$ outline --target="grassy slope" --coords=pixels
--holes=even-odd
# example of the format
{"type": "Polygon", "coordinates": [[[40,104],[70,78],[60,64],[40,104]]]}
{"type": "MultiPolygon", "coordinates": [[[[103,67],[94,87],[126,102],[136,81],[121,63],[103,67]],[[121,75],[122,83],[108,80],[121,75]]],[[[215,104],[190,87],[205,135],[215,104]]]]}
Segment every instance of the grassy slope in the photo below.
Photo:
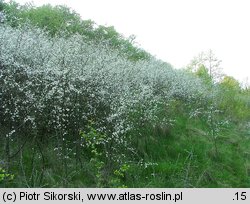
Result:
{"type": "MultiPolygon", "coordinates": [[[[146,136],[149,138],[147,152],[145,153],[148,161],[153,163],[157,163],[157,165],[152,165],[147,168],[141,168],[140,174],[138,175],[134,173],[133,179],[129,179],[128,186],[139,187],[224,187],[250,187],[250,179],[249,175],[250,165],[249,167],[250,159],[249,153],[250,139],[249,134],[245,130],[241,130],[237,127],[232,126],[220,133],[217,139],[218,153],[216,153],[214,145],[208,135],[206,134],[207,130],[201,127],[204,125],[199,120],[198,122],[190,121],[187,124],[185,118],[179,118],[178,124],[173,129],[170,135],[158,134],[153,136],[150,134],[146,136]]],[[[138,172],[138,168],[135,168],[134,172],[138,172]]]]}
{"type": "MultiPolygon", "coordinates": [[[[245,127],[231,125],[219,133],[217,140],[217,144],[218,152],[216,153],[213,141],[208,135],[206,125],[200,120],[190,120],[182,115],[176,116],[176,123],[172,128],[167,130],[162,127],[154,128],[149,125],[144,127],[143,132],[143,137],[136,143],[139,156],[144,159],[144,163],[129,163],[130,167],[124,172],[124,176],[120,176],[116,174],[109,176],[110,182],[103,186],[114,187],[120,187],[124,186],[131,187],[250,187],[250,151],[249,153],[250,139],[249,130],[245,127]]],[[[18,165],[17,161],[12,161],[14,165],[11,171],[15,176],[15,180],[0,184],[3,186],[10,187],[39,187],[93,187],[100,186],[97,176],[98,172],[95,165],[90,162],[84,162],[81,166],[73,157],[67,161],[67,174],[61,170],[64,166],[58,160],[56,153],[52,147],[46,146],[40,147],[44,150],[42,157],[38,150],[34,155],[32,149],[33,145],[31,141],[23,152],[22,157],[23,165],[18,165]],[[45,163],[45,167],[40,165],[45,163]],[[42,162],[43,158],[47,161],[42,162]],[[36,162],[35,166],[32,161],[36,162]]]]}

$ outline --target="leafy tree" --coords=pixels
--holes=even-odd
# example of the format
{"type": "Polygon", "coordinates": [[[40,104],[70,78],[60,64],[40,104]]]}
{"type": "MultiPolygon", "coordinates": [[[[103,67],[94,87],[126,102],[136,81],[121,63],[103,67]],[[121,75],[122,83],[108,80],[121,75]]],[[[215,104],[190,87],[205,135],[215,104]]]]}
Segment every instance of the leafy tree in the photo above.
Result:
{"type": "Polygon", "coordinates": [[[221,70],[220,63],[221,65],[221,60],[218,59],[215,55],[212,50],[210,50],[206,52],[202,52],[196,57],[195,57],[187,67],[188,70],[195,73],[199,72],[198,76],[201,75],[204,77],[207,78],[208,76],[205,77],[205,76],[207,72],[209,76],[212,79],[213,83],[215,83],[219,82],[222,78],[223,75],[221,70]]]}
{"type": "Polygon", "coordinates": [[[119,52],[123,56],[132,61],[147,60],[151,59],[151,55],[142,49],[134,45],[130,38],[126,38],[116,31],[113,26],[97,26],[93,21],[89,20],[82,20],[79,14],[65,6],[52,6],[49,4],[38,7],[36,7],[32,4],[21,5],[15,2],[14,0],[9,3],[3,3],[3,9],[7,16],[7,21],[12,27],[16,27],[28,22],[43,29],[47,30],[52,37],[59,34],[63,33],[64,36],[66,31],[68,37],[77,33],[83,36],[85,40],[89,41],[93,41],[98,44],[101,42],[105,41],[109,47],[119,52]]]}
{"type": "Polygon", "coordinates": [[[237,121],[241,120],[244,118],[248,118],[250,114],[249,113],[249,102],[249,98],[246,93],[244,89],[242,89],[239,82],[234,78],[230,76],[225,76],[223,80],[220,82],[219,87],[220,88],[218,94],[217,100],[219,105],[221,109],[225,111],[226,115],[230,117],[232,120],[237,121]]]}
{"type": "Polygon", "coordinates": [[[220,86],[221,84],[222,88],[233,91],[240,91],[241,87],[240,88],[240,83],[234,78],[230,76],[225,76],[221,82],[220,81],[220,86]]]}
{"type": "Polygon", "coordinates": [[[206,52],[201,52],[198,56],[194,58],[188,66],[187,69],[192,72],[204,81],[208,89],[208,91],[207,89],[209,95],[208,99],[204,104],[206,110],[202,113],[204,114],[207,121],[206,121],[209,127],[209,133],[213,142],[216,155],[217,157],[218,155],[218,134],[221,121],[220,117],[218,117],[218,113],[221,111],[217,108],[219,107],[216,98],[217,100],[217,85],[220,81],[222,77],[221,69],[220,65],[221,61],[215,55],[212,50],[210,50],[206,52]]]}
{"type": "Polygon", "coordinates": [[[196,75],[200,78],[208,85],[212,83],[212,78],[208,72],[208,71],[204,65],[203,64],[201,65],[200,66],[196,71],[195,74],[196,75]]]}

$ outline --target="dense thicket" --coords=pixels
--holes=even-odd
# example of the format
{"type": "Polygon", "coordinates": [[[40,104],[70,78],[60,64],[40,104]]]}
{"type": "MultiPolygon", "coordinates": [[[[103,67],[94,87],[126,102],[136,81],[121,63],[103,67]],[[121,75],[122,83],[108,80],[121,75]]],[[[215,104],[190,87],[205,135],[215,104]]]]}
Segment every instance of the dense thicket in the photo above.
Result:
{"type": "MultiPolygon", "coordinates": [[[[85,42],[80,35],[65,38],[59,37],[49,38],[43,31],[27,26],[17,29],[6,26],[1,26],[0,31],[1,57],[1,124],[5,127],[9,127],[6,133],[10,136],[20,129],[31,135],[33,131],[37,137],[46,140],[50,135],[54,136],[58,134],[64,138],[77,138],[80,130],[85,128],[90,120],[95,123],[95,127],[100,131],[108,135],[111,141],[118,145],[125,133],[134,127],[134,122],[128,120],[130,114],[138,114],[138,123],[143,123],[143,121],[158,122],[157,113],[159,106],[166,106],[170,100],[177,99],[184,100],[188,103],[201,98],[203,89],[201,82],[190,75],[172,69],[169,65],[153,59],[149,61],[134,63],[122,58],[107,46],[105,42],[98,45],[85,42]]],[[[166,117],[164,121],[166,123],[172,119],[166,117]]]]}

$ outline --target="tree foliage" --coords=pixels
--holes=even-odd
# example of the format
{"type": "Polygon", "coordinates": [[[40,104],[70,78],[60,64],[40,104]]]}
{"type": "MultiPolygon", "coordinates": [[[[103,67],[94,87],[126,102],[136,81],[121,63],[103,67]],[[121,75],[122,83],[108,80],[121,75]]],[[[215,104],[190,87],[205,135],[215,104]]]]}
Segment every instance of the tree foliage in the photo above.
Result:
{"type": "Polygon", "coordinates": [[[60,35],[65,35],[65,31],[69,35],[73,35],[77,33],[84,36],[85,40],[89,41],[93,41],[97,43],[97,44],[105,40],[108,42],[110,47],[115,50],[119,50],[120,54],[132,61],[135,61],[148,59],[152,56],[142,49],[134,45],[130,39],[131,38],[126,38],[117,32],[112,26],[110,27],[100,25],[96,25],[93,21],[89,20],[82,20],[79,14],[69,8],[65,6],[54,6],[54,7],[49,4],[38,7],[36,7],[31,3],[23,5],[18,4],[14,0],[9,3],[1,3],[2,7],[7,17],[7,23],[11,25],[12,27],[16,27],[28,22],[32,24],[48,31],[51,36],[60,35]]]}
{"type": "Polygon", "coordinates": [[[206,52],[201,52],[198,56],[194,58],[188,66],[187,68],[191,71],[197,73],[197,75],[202,77],[206,79],[207,81],[210,77],[211,78],[213,82],[219,82],[222,78],[223,77],[222,70],[220,66],[221,62],[215,55],[212,50],[210,50],[206,52]]]}

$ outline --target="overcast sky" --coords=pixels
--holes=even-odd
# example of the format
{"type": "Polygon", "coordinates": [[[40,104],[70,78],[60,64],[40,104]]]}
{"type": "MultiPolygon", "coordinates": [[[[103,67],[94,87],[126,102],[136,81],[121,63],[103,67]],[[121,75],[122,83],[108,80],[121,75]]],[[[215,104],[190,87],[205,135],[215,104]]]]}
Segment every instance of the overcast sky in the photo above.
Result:
{"type": "MultiPolygon", "coordinates": [[[[54,5],[59,4],[67,5],[79,13],[83,19],[90,19],[94,21],[98,24],[106,25],[115,27],[117,31],[127,36],[134,34],[140,46],[158,58],[168,62],[176,68],[181,68],[188,64],[193,57],[197,55],[202,51],[206,51],[212,49],[217,57],[222,60],[222,67],[225,73],[232,76],[241,81],[245,80],[250,77],[250,0],[33,0],[35,5],[41,5],[47,3],[54,5]]],[[[28,0],[15,0],[20,3],[31,2],[28,0]]]]}

